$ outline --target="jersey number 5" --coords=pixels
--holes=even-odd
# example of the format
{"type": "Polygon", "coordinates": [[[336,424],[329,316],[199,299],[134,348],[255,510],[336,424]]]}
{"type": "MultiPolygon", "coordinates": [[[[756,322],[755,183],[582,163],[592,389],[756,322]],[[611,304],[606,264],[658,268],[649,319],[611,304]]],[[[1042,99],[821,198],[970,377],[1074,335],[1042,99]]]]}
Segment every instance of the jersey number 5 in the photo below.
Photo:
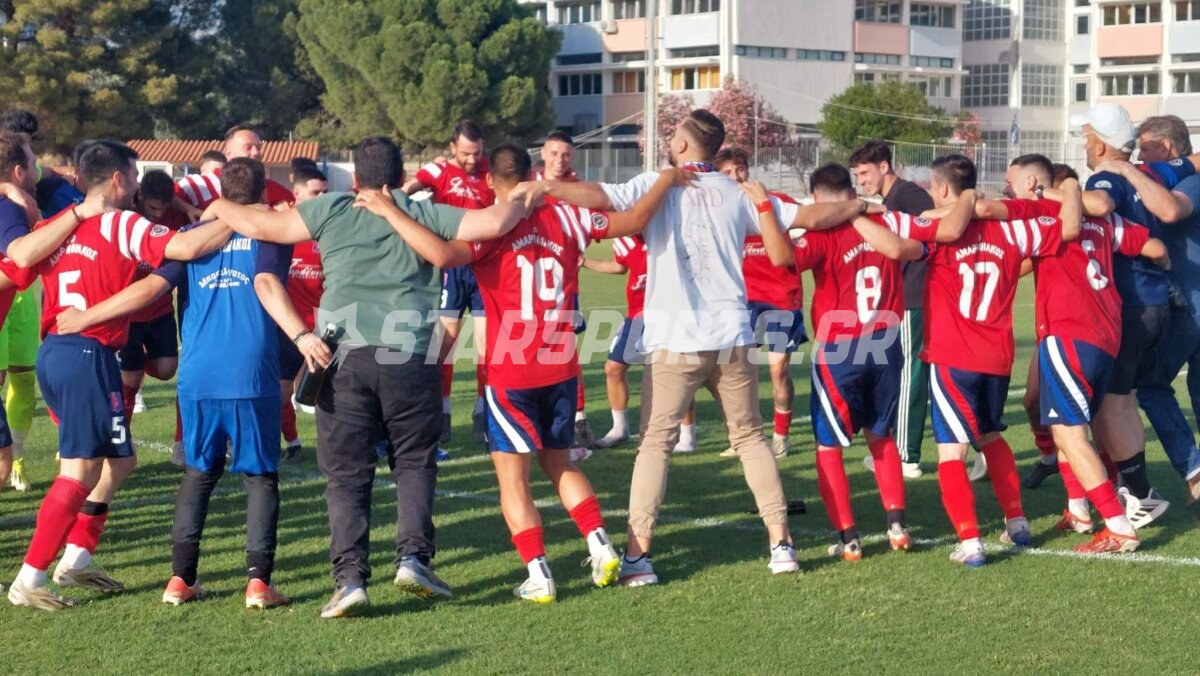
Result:
{"type": "Polygon", "coordinates": [[[999,266],[995,262],[989,261],[977,262],[972,266],[964,262],[959,265],[959,273],[962,278],[962,291],[960,297],[959,310],[964,318],[980,322],[986,321],[1000,276],[999,266]],[[972,313],[972,304],[975,294],[977,276],[985,277],[978,307],[972,313]]]}
{"type": "Polygon", "coordinates": [[[70,286],[76,283],[81,279],[82,271],[63,271],[58,276],[58,285],[59,307],[72,307],[82,312],[88,310],[86,300],[82,294],[70,290],[70,286]]]}
{"type": "Polygon", "coordinates": [[[564,271],[560,262],[556,259],[547,257],[531,261],[519,255],[516,260],[521,275],[521,313],[520,317],[522,321],[533,321],[535,317],[535,304],[550,305],[545,311],[543,317],[544,321],[557,321],[559,309],[563,306],[565,299],[563,287],[564,271]]]}

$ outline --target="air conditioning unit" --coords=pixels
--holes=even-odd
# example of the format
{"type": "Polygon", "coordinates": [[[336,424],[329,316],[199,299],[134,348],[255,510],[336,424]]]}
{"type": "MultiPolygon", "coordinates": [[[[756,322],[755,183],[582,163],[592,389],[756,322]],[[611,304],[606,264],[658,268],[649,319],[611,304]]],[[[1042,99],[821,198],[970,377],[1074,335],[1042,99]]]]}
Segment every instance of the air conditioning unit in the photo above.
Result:
{"type": "Polygon", "coordinates": [[[604,20],[600,22],[600,31],[606,34],[614,34],[618,32],[617,21],[609,19],[611,20],[604,20]]]}

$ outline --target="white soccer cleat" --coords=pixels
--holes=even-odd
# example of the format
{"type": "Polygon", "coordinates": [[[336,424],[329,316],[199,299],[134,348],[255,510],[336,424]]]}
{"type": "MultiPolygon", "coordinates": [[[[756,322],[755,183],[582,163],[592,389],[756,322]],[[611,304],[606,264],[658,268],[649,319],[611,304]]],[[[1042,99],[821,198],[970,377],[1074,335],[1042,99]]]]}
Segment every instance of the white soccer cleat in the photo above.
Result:
{"type": "Polygon", "coordinates": [[[986,457],[981,452],[976,452],[974,462],[970,471],[968,477],[971,482],[978,482],[988,478],[988,471],[986,457]]]}
{"type": "Polygon", "coordinates": [[[1117,490],[1125,508],[1125,514],[1135,528],[1140,529],[1151,524],[1165,513],[1171,504],[1152,488],[1149,495],[1144,498],[1139,498],[1130,493],[1127,487],[1122,487],[1117,490]]]}
{"type": "Polygon", "coordinates": [[[556,589],[553,579],[534,580],[533,578],[528,578],[524,583],[514,590],[514,595],[520,599],[540,604],[553,603],[556,599],[556,589]]]}
{"type": "Polygon", "coordinates": [[[53,573],[52,580],[59,586],[63,588],[74,588],[111,593],[115,593],[125,591],[125,586],[120,582],[114,579],[102,569],[94,564],[94,562],[83,568],[74,569],[65,565],[61,560],[53,573]]]}
{"type": "Polygon", "coordinates": [[[799,571],[799,566],[794,547],[786,542],[782,541],[771,548],[770,553],[769,569],[772,574],[781,574],[794,573],[799,571]]]}
{"type": "Polygon", "coordinates": [[[10,475],[10,483],[14,490],[21,492],[26,492],[30,490],[31,486],[25,470],[24,461],[24,457],[13,457],[12,467],[10,475]]]}
{"type": "Polygon", "coordinates": [[[583,562],[584,567],[590,565],[593,583],[600,588],[610,586],[618,581],[621,564],[620,557],[602,529],[596,529],[588,538],[588,544],[592,554],[583,562]]]}
{"type": "Polygon", "coordinates": [[[141,390],[139,390],[135,396],[135,402],[132,411],[135,414],[145,413],[148,409],[145,403],[141,390]]]}
{"type": "Polygon", "coordinates": [[[14,580],[10,586],[7,595],[9,602],[15,606],[22,606],[49,611],[53,611],[75,607],[79,603],[75,600],[63,597],[51,590],[45,586],[31,587],[26,587],[18,580],[14,580]]]}

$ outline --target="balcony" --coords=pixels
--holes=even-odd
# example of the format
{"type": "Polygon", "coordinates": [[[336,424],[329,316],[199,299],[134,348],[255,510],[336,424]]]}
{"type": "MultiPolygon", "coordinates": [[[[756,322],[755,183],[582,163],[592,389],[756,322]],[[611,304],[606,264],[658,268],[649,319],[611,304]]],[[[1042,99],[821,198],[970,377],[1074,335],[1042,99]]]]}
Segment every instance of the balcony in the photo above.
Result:
{"type": "MultiPolygon", "coordinates": [[[[910,27],[910,54],[955,59],[956,61],[962,59],[962,50],[961,29],[955,28],[940,28],[920,26],[910,27]]],[[[864,49],[860,51],[871,51],[864,49]]]]}
{"type": "MultiPolygon", "coordinates": [[[[879,53],[884,54],[907,55],[909,46],[909,28],[903,25],[866,22],[854,22],[854,38],[855,51],[861,53],[879,53]]],[[[961,38],[955,40],[961,45],[961,38]]],[[[954,57],[958,57],[957,50],[954,57]]]]}
{"type": "Polygon", "coordinates": [[[1147,24],[1143,25],[1113,26],[1101,27],[1097,32],[1097,54],[1099,58],[1116,58],[1161,55],[1163,48],[1163,24],[1147,24]]]}

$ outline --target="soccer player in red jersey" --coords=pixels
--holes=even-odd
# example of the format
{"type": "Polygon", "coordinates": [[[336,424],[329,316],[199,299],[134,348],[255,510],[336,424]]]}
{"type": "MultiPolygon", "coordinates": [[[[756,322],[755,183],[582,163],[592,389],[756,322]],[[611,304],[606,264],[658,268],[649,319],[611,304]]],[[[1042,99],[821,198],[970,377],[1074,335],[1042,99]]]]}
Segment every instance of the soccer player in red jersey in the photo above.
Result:
{"type": "MultiPolygon", "coordinates": [[[[761,235],[751,235],[745,239],[743,266],[751,325],[759,345],[766,345],[774,400],[772,450],[776,457],[786,456],[789,448],[788,441],[794,396],[794,386],[790,373],[791,353],[808,340],[803,321],[803,292],[800,275],[792,268],[781,270],[772,263],[765,249],[761,235]]],[[[742,185],[747,181],[749,157],[743,149],[727,148],[720,151],[713,162],[717,169],[742,185]]],[[[781,193],[770,193],[782,201],[795,203],[790,197],[781,193]]],[[[737,457],[731,447],[722,453],[722,457],[737,457]]]]}
{"type": "MultiPolygon", "coordinates": [[[[59,420],[60,473],[48,491],[39,510],[34,533],[22,567],[9,590],[8,599],[12,604],[54,611],[75,604],[46,587],[46,571],[65,543],[68,547],[53,576],[56,584],[117,592],[124,588],[93,564],[91,560],[107,519],[109,501],[137,464],[123,411],[120,375],[114,351],[128,341],[127,317],[98,325],[76,336],[57,336],[56,319],[65,308],[83,309],[107,299],[133,282],[140,260],[158,266],[164,259],[189,260],[218,249],[230,232],[218,222],[179,235],[130,211],[117,210],[86,218],[57,251],[26,275],[5,263],[4,273],[26,287],[40,274],[43,285],[42,343],[37,360],[37,376],[48,408],[59,420]]],[[[136,153],[124,145],[102,140],[91,145],[80,157],[79,173],[88,188],[89,199],[98,196],[117,208],[131,207],[137,188],[136,153]]]]}
{"type": "MultiPolygon", "coordinates": [[[[893,259],[874,249],[850,223],[830,230],[807,232],[793,244],[773,223],[774,215],[763,213],[762,237],[772,264],[813,271],[815,288],[812,304],[812,316],[817,345],[813,353],[811,410],[817,444],[818,486],[832,526],[839,532],[840,541],[829,547],[829,555],[851,561],[862,558],[861,544],[850,503],[850,491],[842,453],[858,430],[862,429],[875,464],[875,476],[886,515],[890,545],[897,550],[908,550],[911,542],[906,526],[905,493],[900,454],[893,435],[904,361],[898,334],[904,311],[904,287],[900,260],[918,260],[926,256],[927,246],[909,239],[898,240],[902,248],[893,259]]],[[[809,190],[817,203],[842,202],[856,196],[849,170],[837,164],[827,164],[812,173],[809,190]]],[[[878,218],[880,223],[892,222],[897,230],[910,230],[912,217],[896,212],[878,218]]],[[[742,184],[756,205],[769,197],[760,184],[742,184]]],[[[930,221],[928,231],[936,233],[930,221]]]]}
{"type": "MultiPolygon", "coordinates": [[[[485,346],[482,336],[486,335],[485,311],[475,278],[469,265],[443,271],[441,323],[445,333],[440,344],[440,358],[443,365],[443,417],[442,444],[451,439],[451,394],[454,368],[454,349],[461,331],[463,315],[469,308],[472,316],[478,362],[476,367],[477,395],[472,417],[474,438],[481,443],[486,442],[486,416],[483,395],[487,380],[485,346]]],[[[456,126],[449,146],[450,158],[444,162],[432,162],[423,166],[404,189],[410,195],[428,188],[435,203],[469,209],[482,209],[495,203],[495,195],[487,180],[488,168],[484,152],[483,129],[473,120],[463,120],[456,126]]]]}
{"type": "MultiPolygon", "coordinates": [[[[186,176],[177,181],[177,185],[175,206],[189,215],[193,219],[198,218],[207,206],[221,196],[220,187],[220,168],[208,173],[203,173],[186,176]]],[[[250,127],[238,125],[229,129],[225,135],[224,157],[228,160],[243,157],[261,161],[263,141],[250,127]]],[[[295,203],[295,196],[288,188],[276,181],[268,178],[265,202],[274,209],[286,209],[295,203]]]]}
{"type": "MultiPolygon", "coordinates": [[[[385,215],[406,241],[426,259],[443,268],[472,263],[491,319],[488,325],[488,382],[489,446],[500,486],[501,509],[517,549],[527,567],[530,576],[515,592],[520,599],[543,603],[555,601],[556,587],[546,561],[541,522],[530,491],[529,474],[534,453],[590,548],[593,582],[600,587],[616,582],[620,561],[605,532],[598,502],[585,476],[571,461],[568,450],[574,440],[573,419],[577,354],[572,323],[580,262],[585,246],[600,238],[632,235],[641,230],[682,174],[666,171],[652,192],[627,213],[609,215],[563,204],[541,206],[501,239],[477,245],[454,241],[447,243],[374,195],[359,200],[380,215],[385,215]]],[[[531,159],[524,149],[507,143],[492,150],[490,180],[501,200],[530,175],[531,159]]]]}
{"type": "MultiPolygon", "coordinates": [[[[1048,216],[1032,220],[998,221],[969,221],[956,241],[935,247],[928,258],[929,273],[925,303],[928,321],[924,325],[925,347],[921,357],[930,365],[930,382],[933,399],[933,428],[939,455],[939,482],[945,507],[960,541],[950,560],[973,567],[986,564],[965,458],[970,445],[975,445],[986,457],[992,486],[1006,519],[1002,541],[1021,547],[1033,543],[1020,498],[1019,478],[1012,451],[1000,433],[1006,428],[1002,420],[1013,360],[1012,307],[1023,259],[1056,256],[1064,237],[1072,238],[1079,233],[1080,214],[1073,213],[1064,221],[1048,216]]],[[[973,163],[962,155],[950,155],[933,161],[931,176],[931,192],[937,207],[954,206],[938,228],[963,222],[974,215],[976,171],[973,163]]],[[[862,228],[863,237],[881,251],[897,236],[884,228],[862,228]]],[[[931,228],[915,227],[906,236],[929,241],[931,228]]]]}

